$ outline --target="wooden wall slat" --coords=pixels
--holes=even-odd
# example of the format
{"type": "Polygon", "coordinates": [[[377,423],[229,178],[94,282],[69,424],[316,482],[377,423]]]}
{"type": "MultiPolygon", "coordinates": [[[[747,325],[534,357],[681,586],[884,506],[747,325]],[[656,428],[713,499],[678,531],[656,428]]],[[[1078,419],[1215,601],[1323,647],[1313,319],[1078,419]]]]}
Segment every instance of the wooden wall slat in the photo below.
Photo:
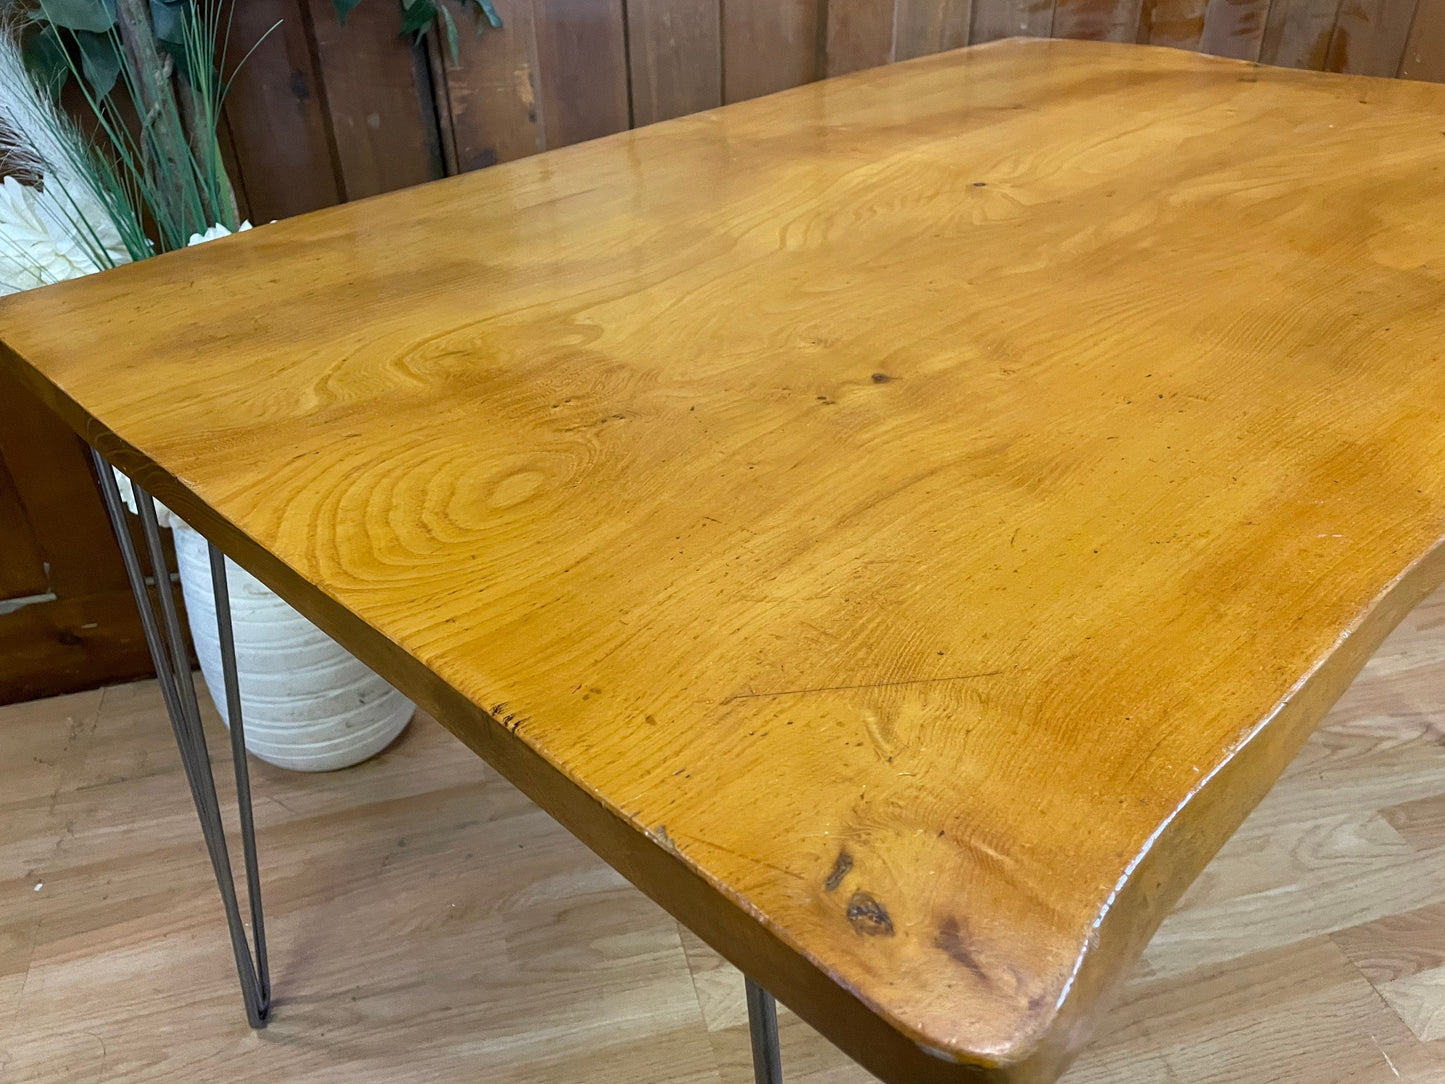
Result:
{"type": "Polygon", "coordinates": [[[460,30],[458,59],[453,63],[447,50],[440,47],[458,170],[466,171],[530,155],[546,148],[544,124],[538,95],[539,81],[537,49],[531,0],[494,0],[494,5],[504,25],[477,36],[472,25],[474,12],[462,13],[460,0],[444,0],[452,9],[460,30]]]}
{"type": "Polygon", "coordinates": [[[1198,46],[1201,51],[1221,56],[1253,61],[1258,60],[1263,42],[1270,0],[1209,0],[1203,32],[1198,46]]]}
{"type": "Polygon", "coordinates": [[[1197,50],[1204,28],[1208,0],[1145,0],[1141,12],[1138,40],[1144,43],[1197,50]]]}
{"type": "Polygon", "coordinates": [[[235,6],[231,52],[242,56],[280,19],[280,23],[238,72],[225,110],[238,161],[237,182],[244,187],[253,221],[264,222],[335,204],[341,198],[322,99],[323,87],[312,53],[301,0],[248,0],[235,6]]]}
{"type": "Polygon", "coordinates": [[[826,6],[826,76],[835,76],[888,63],[893,54],[894,0],[828,0],[826,6]]]}
{"type": "Polygon", "coordinates": [[[355,199],[423,182],[443,175],[439,140],[425,56],[400,34],[400,5],[374,0],[355,7],[343,28],[337,18],[332,0],[306,0],[325,89],[325,100],[338,164],[340,193],[344,199],[355,199]]]}
{"type": "MultiPolygon", "coordinates": [[[[0,379],[0,457],[33,532],[33,547],[46,566],[45,588],[57,596],[0,615],[0,704],[151,675],[152,669],[139,618],[83,442],[14,377],[0,379]]],[[[10,564],[11,551],[0,548],[0,564],[10,564]]]]}
{"type": "Polygon", "coordinates": [[[972,0],[897,0],[894,28],[894,60],[905,60],[961,47],[968,44],[972,15],[972,0]]]}
{"type": "Polygon", "coordinates": [[[32,525],[21,501],[13,479],[4,461],[0,457],[0,602],[40,594],[48,590],[48,579],[32,525]]]}
{"type": "Polygon", "coordinates": [[[534,0],[533,14],[537,43],[538,73],[547,148],[559,147],[627,129],[630,119],[624,19],[622,0],[534,0]]]}
{"type": "Polygon", "coordinates": [[[627,0],[628,49],[633,123],[640,126],[718,106],[722,103],[722,44],[719,0],[627,0]]]}
{"type": "Polygon", "coordinates": [[[1322,70],[1326,63],[1340,0],[1273,0],[1269,10],[1259,58],[1263,63],[1288,67],[1322,70]]]}
{"type": "Polygon", "coordinates": [[[1401,77],[1445,83],[1445,0],[1420,0],[1411,28],[1398,72],[1401,77]]]}
{"type": "Polygon", "coordinates": [[[1054,14],[1053,0],[974,0],[970,43],[977,44],[1013,36],[1050,37],[1054,14]]]}
{"type": "Polygon", "coordinates": [[[723,93],[726,102],[742,101],[812,81],[821,75],[819,62],[820,6],[818,0],[722,0],[723,67],[723,93]]]}
{"type": "Polygon", "coordinates": [[[11,377],[0,383],[0,451],[34,531],[41,558],[49,564],[48,587],[63,597],[126,589],[128,583],[91,470],[85,445],[37,398],[11,377]]]}
{"type": "Polygon", "coordinates": [[[1136,40],[1141,16],[1141,0],[1056,0],[1052,30],[1052,37],[1129,42],[1136,40]]]}
{"type": "Polygon", "coordinates": [[[1343,0],[1336,21],[1326,62],[1326,70],[1378,76],[1394,76],[1399,69],[1416,8],[1416,0],[1343,0]]]}
{"type": "MultiPolygon", "coordinates": [[[[36,603],[0,616],[0,704],[13,703],[145,678],[154,674],[136,605],[129,588],[36,603]]],[[[183,599],[175,597],[184,624],[185,619],[183,599]]],[[[115,547],[109,535],[103,541],[115,547]]]]}
{"type": "MultiPolygon", "coordinates": [[[[425,34],[422,41],[428,66],[435,120],[439,141],[443,169],[448,176],[462,172],[457,156],[454,119],[452,114],[450,89],[447,83],[447,66],[452,52],[445,31],[441,34],[433,33],[425,34]]],[[[437,0],[444,7],[450,0],[437,0]]],[[[460,46],[460,36],[458,32],[458,46],[460,46]]]]}

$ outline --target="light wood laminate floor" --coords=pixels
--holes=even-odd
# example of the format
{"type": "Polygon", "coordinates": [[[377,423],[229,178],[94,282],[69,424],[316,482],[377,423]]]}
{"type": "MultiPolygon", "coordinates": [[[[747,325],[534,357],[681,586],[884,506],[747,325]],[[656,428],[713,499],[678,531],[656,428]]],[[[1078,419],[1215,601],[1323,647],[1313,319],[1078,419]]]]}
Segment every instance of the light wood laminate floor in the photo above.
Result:
{"type": "MultiPolygon", "coordinates": [[[[421,717],[387,753],[352,771],[309,777],[254,764],[253,781],[276,994],[274,1022],[259,1034],[246,1028],[216,890],[155,685],[146,683],[0,709],[0,1082],[98,1082],[547,1082],[551,1084],[746,1084],[751,1081],[741,977],[429,720],[421,717]]],[[[1066,1078],[1067,1084],[1381,1084],[1445,1081],[1445,593],[1425,603],[1385,645],[1279,784],[1199,880],[1153,941],[1098,1038],[1066,1078]]],[[[781,1034],[788,1084],[847,1084],[872,1080],[785,1011],[781,1034]]],[[[222,728],[209,717],[223,800],[229,806],[222,728]]]]}

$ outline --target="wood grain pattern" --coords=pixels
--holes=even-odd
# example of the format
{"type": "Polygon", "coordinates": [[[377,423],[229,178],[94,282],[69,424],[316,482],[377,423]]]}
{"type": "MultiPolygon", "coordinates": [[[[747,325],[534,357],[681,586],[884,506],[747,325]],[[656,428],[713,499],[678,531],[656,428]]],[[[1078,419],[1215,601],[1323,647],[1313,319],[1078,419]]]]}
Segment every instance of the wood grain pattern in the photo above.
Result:
{"type": "Polygon", "coordinates": [[[642,125],[715,107],[722,103],[722,75],[720,3],[716,0],[627,0],[628,49],[633,125],[642,125]]]}
{"type": "MultiPolygon", "coordinates": [[[[279,1006],[265,1035],[251,1034],[239,1018],[228,949],[184,780],[156,687],[150,683],[0,709],[0,1053],[10,1084],[94,1079],[110,1084],[191,1084],[200,1074],[238,1084],[413,1084],[481,1080],[498,1084],[752,1084],[741,976],[707,945],[677,925],[424,716],[384,755],[344,774],[296,775],[255,763],[252,772],[279,1006]]],[[[1276,785],[1165,922],[1157,972],[1147,950],[1097,1036],[1063,1080],[1065,1084],[1434,1084],[1445,1075],[1445,1040],[1420,1038],[1445,1008],[1445,850],[1425,811],[1445,796],[1439,671],[1445,655],[1445,593],[1436,592],[1389,638],[1276,785]],[[1232,955],[1222,960],[1210,947],[1227,920],[1232,955]]],[[[779,1019],[788,1084],[867,1084],[875,1079],[783,1007],[779,1019]]],[[[221,785],[228,774],[225,733],[201,694],[221,785]]]]}
{"type": "MultiPolygon", "coordinates": [[[[733,101],[813,80],[826,68],[828,45],[817,16],[827,10],[835,26],[834,65],[839,70],[928,54],[1014,34],[1128,38],[1241,59],[1445,81],[1445,20],[1439,0],[1422,0],[1412,24],[1412,0],[1350,0],[1342,9],[1330,0],[1279,0],[1268,26],[1269,0],[1145,0],[1136,12],[1132,0],[1071,0],[1055,24],[1053,0],[977,0],[901,0],[720,0],[630,0],[625,89],[617,92],[616,0],[560,8],[564,38],[578,26],[578,13],[612,12],[611,29],[601,36],[586,30],[577,50],[543,64],[538,54],[533,0],[496,0],[506,28],[478,39],[464,29],[456,63],[432,40],[425,49],[431,77],[397,38],[394,10],[366,12],[340,33],[327,3],[316,6],[320,27],[313,25],[311,0],[256,0],[238,5],[236,41],[247,42],[281,17],[275,37],[242,70],[228,107],[222,146],[253,220],[263,221],[338,202],[347,194],[361,195],[534,154],[547,147],[540,82],[564,83],[578,72],[585,109],[611,118],[580,129],[595,133],[716,105],[730,79],[733,101]],[[613,73],[599,82],[593,69],[599,60],[613,73]],[[621,120],[624,93],[632,108],[628,123],[621,120]],[[732,37],[726,59],[718,38],[732,37]],[[326,104],[329,96],[339,103],[335,117],[326,104]]],[[[570,104],[554,97],[562,143],[575,140],[570,104]]],[[[466,28],[474,19],[474,4],[446,0],[466,28]]],[[[0,548],[0,577],[23,578],[25,571],[4,569],[7,550],[0,548]]]]}
{"type": "Polygon", "coordinates": [[[299,220],[0,303],[7,364],[167,502],[402,688],[643,889],[884,1079],[1038,1081],[1055,1075],[1172,903],[1249,811],[1391,626],[1445,575],[1445,423],[1427,405],[1445,400],[1437,226],[1439,87],[1253,68],[1173,50],[1065,42],[1015,42],[884,68],[299,220]]]}

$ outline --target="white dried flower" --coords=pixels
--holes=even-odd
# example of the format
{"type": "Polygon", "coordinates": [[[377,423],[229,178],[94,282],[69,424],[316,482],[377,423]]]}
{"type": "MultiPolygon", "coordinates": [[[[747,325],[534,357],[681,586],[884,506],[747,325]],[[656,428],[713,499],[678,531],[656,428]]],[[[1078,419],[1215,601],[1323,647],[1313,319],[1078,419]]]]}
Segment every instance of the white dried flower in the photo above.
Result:
{"type": "MultiPolygon", "coordinates": [[[[192,234],[187,243],[188,247],[230,235],[233,231],[221,224],[214,224],[203,233],[192,234]]],[[[250,221],[243,221],[235,232],[242,232],[252,229],[250,221]]]]}
{"type": "Polygon", "coordinates": [[[92,256],[97,240],[114,264],[129,263],[129,257],[109,216],[82,192],[73,206],[59,193],[42,192],[7,175],[0,186],[0,295],[74,278],[103,269],[92,256]],[[90,231],[92,244],[84,244],[77,231],[90,231]]]}

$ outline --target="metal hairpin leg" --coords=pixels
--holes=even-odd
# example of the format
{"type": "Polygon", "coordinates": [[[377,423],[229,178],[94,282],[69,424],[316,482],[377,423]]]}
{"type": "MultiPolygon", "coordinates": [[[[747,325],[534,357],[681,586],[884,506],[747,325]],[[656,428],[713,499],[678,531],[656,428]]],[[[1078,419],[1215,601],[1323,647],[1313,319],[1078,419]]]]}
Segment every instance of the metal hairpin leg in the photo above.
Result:
{"type": "Polygon", "coordinates": [[[213,544],[209,550],[237,792],[244,861],[254,942],[249,944],[241,915],[191,670],[152,501],[146,492],[132,482],[160,610],[158,621],[126,520],[118,487],[108,462],[91,450],[101,489],[140,615],[146,639],[224,905],[248,1020],[254,1029],[265,1026],[270,1006],[270,987],[246,754],[224,557],[213,544]]]}
{"type": "Polygon", "coordinates": [[[745,977],[746,996],[755,1080],[756,1084],[782,1084],[782,1075],[775,1001],[774,997],[750,978],[745,977]]]}

